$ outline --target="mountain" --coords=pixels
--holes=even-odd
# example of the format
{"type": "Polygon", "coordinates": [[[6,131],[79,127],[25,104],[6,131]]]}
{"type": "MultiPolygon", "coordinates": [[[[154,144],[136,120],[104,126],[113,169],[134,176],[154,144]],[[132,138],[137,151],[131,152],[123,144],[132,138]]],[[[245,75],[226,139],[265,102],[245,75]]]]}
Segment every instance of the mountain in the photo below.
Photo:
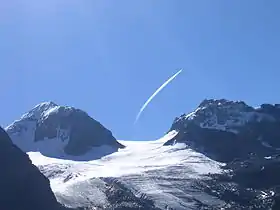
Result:
{"type": "Polygon", "coordinates": [[[36,106],[6,128],[6,130],[14,143],[25,152],[34,151],[38,151],[49,157],[82,160],[95,159],[116,151],[120,148],[124,147],[113,137],[112,133],[97,121],[92,118],[84,111],[71,107],[58,105],[53,102],[44,102],[36,106]]]}
{"type": "Polygon", "coordinates": [[[33,165],[27,155],[23,152],[16,146],[12,142],[7,133],[0,127],[0,163],[1,167],[0,180],[0,209],[7,210],[39,210],[62,210],[67,209],[59,205],[50,187],[49,180],[42,174],[41,174],[37,167],[33,165]]]}
{"type": "MultiPolygon", "coordinates": [[[[220,168],[224,170],[222,173],[211,173],[207,181],[201,182],[197,185],[198,189],[208,193],[209,195],[214,196],[227,203],[226,209],[280,209],[280,148],[280,104],[262,104],[260,107],[254,108],[241,101],[231,101],[223,99],[217,100],[210,99],[202,102],[195,111],[188,114],[184,114],[174,120],[170,130],[179,133],[175,136],[163,144],[166,146],[184,143],[186,147],[201,153],[212,159],[225,164],[220,168]]],[[[214,206],[207,206],[211,209],[214,206]]]]}
{"type": "Polygon", "coordinates": [[[174,130],[178,131],[178,135],[164,144],[167,145],[178,142],[185,143],[193,149],[197,151],[201,152],[211,158],[221,162],[230,162],[237,158],[246,158],[251,153],[259,155],[263,157],[279,153],[280,147],[280,104],[271,105],[269,104],[264,104],[256,108],[251,107],[241,101],[231,101],[223,99],[217,100],[210,99],[212,100],[205,100],[200,104],[196,110],[188,114],[184,114],[174,120],[170,130],[174,130]]]}
{"type": "Polygon", "coordinates": [[[14,142],[26,151],[33,164],[49,179],[51,188],[58,202],[71,209],[86,210],[92,209],[153,210],[216,210],[220,209],[237,210],[275,210],[280,209],[280,154],[279,133],[280,105],[264,104],[256,108],[252,107],[241,101],[217,100],[212,99],[203,101],[195,111],[176,118],[167,134],[158,140],[148,141],[121,141],[117,142],[110,132],[82,111],[67,107],[61,107],[53,103],[44,103],[37,106],[6,129],[14,142]],[[79,148],[71,147],[74,151],[66,149],[72,140],[79,148]],[[104,153],[106,147],[115,148],[109,152],[104,153]],[[90,136],[99,138],[86,138],[90,136]]]}

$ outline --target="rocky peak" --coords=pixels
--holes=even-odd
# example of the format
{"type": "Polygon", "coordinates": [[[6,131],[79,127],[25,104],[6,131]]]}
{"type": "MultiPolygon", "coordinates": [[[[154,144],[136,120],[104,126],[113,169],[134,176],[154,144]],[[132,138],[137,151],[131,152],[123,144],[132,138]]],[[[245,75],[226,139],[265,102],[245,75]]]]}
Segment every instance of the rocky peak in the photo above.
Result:
{"type": "Polygon", "coordinates": [[[225,99],[206,99],[202,101],[199,106],[200,108],[209,107],[224,107],[235,109],[248,109],[246,108],[252,109],[252,107],[248,106],[245,102],[241,101],[232,101],[225,99]]]}
{"type": "Polygon", "coordinates": [[[176,142],[184,142],[200,152],[207,154],[213,158],[223,161],[229,161],[237,157],[245,156],[251,153],[256,153],[264,155],[268,155],[280,150],[280,108],[279,104],[262,104],[260,107],[254,108],[241,101],[231,101],[224,99],[217,100],[209,99],[201,102],[195,111],[188,114],[184,114],[174,120],[170,130],[174,130],[178,131],[178,135],[165,144],[172,144],[176,142]]]}
{"type": "Polygon", "coordinates": [[[87,113],[79,109],[67,106],[60,106],[53,102],[45,102],[37,105],[24,115],[6,128],[6,130],[15,144],[19,146],[24,152],[35,151],[39,151],[48,156],[60,153],[60,157],[63,154],[78,156],[83,155],[88,152],[94,147],[106,146],[111,148],[106,151],[113,150],[124,147],[113,137],[112,133],[99,122],[90,117],[87,113]]]}
{"type": "Polygon", "coordinates": [[[252,122],[269,121],[274,121],[279,117],[273,114],[276,108],[278,113],[280,110],[275,107],[277,106],[270,105],[273,107],[266,107],[269,105],[263,105],[259,108],[255,108],[248,106],[245,102],[241,101],[232,101],[224,99],[215,100],[213,99],[206,99],[200,103],[196,110],[188,114],[185,114],[175,119],[171,130],[180,130],[180,127],[185,127],[191,124],[195,124],[203,128],[220,130],[238,133],[241,128],[245,125],[252,122]]]}

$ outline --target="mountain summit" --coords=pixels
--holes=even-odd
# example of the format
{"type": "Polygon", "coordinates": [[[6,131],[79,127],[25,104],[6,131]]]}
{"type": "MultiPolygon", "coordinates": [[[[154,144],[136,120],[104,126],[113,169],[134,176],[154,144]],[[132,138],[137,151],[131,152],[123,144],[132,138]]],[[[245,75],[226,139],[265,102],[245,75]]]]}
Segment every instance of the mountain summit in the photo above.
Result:
{"type": "Polygon", "coordinates": [[[251,153],[256,153],[263,156],[274,154],[278,150],[280,150],[280,129],[280,104],[263,104],[259,107],[255,108],[248,105],[242,101],[232,101],[224,99],[217,100],[209,99],[200,103],[196,110],[188,114],[184,114],[174,120],[170,130],[177,130],[179,134],[164,145],[172,144],[179,142],[183,142],[195,149],[207,155],[216,160],[224,162],[231,161],[236,158],[244,157],[251,153]]]}
{"type": "MultiPolygon", "coordinates": [[[[32,162],[50,181],[50,185],[57,201],[67,208],[78,209],[139,209],[144,210],[175,209],[179,210],[232,209],[244,210],[251,209],[280,209],[280,179],[280,154],[280,105],[264,104],[257,108],[252,107],[241,101],[217,100],[209,99],[200,103],[196,110],[189,114],[185,114],[175,119],[168,134],[158,140],[150,141],[116,141],[111,132],[83,111],[72,107],[60,106],[52,102],[41,103],[25,114],[6,129],[14,142],[27,153],[32,162]],[[122,145],[126,145],[125,149],[118,150],[122,145]]],[[[10,195],[14,193],[7,194],[7,189],[18,190],[18,184],[10,188],[8,180],[15,182],[18,178],[14,172],[15,178],[4,177],[4,194],[10,195]]],[[[45,182],[44,189],[50,204],[56,207],[56,202],[45,182]]],[[[10,144],[9,148],[18,148],[9,142],[7,136],[2,141],[3,146],[10,144]]],[[[19,179],[28,184],[23,187],[34,191],[28,179],[19,179]]],[[[12,152],[8,148],[2,148],[3,158],[12,152]]],[[[14,163],[2,158],[8,168],[14,168],[14,163]]],[[[14,154],[8,157],[13,160],[14,154]]],[[[27,193],[23,198],[29,198],[27,193]]]]}
{"type": "Polygon", "coordinates": [[[15,144],[21,148],[24,152],[40,152],[47,156],[61,158],[89,159],[100,158],[100,156],[106,155],[116,151],[124,146],[119,143],[113,136],[111,132],[100,123],[92,118],[85,112],[79,109],[67,106],[60,106],[53,102],[45,102],[39,104],[10,125],[5,129],[15,144]]]}

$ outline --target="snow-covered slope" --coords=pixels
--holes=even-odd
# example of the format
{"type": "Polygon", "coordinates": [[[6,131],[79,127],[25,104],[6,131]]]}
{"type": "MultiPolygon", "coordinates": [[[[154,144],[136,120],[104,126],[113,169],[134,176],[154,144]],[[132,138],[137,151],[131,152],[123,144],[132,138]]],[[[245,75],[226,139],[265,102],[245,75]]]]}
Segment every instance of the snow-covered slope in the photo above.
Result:
{"type": "MultiPolygon", "coordinates": [[[[70,207],[89,206],[97,206],[105,208],[109,204],[107,190],[109,177],[113,178],[124,185],[136,195],[140,196],[144,194],[151,198],[155,202],[155,206],[164,209],[166,205],[170,207],[178,209],[195,208],[197,198],[203,203],[207,195],[204,193],[195,193],[191,186],[192,180],[199,178],[208,173],[219,173],[221,164],[210,159],[201,154],[186,148],[185,144],[178,144],[175,146],[162,146],[163,143],[175,136],[178,132],[172,131],[162,138],[155,141],[124,141],[120,142],[127,147],[112,154],[93,161],[81,161],[65,160],[46,157],[38,152],[30,152],[28,153],[33,163],[39,167],[41,171],[50,179],[51,186],[59,201],[70,207]],[[178,186],[180,181],[182,186],[178,186]]],[[[208,202],[221,202],[214,199],[208,198],[208,202]]]]}
{"type": "Polygon", "coordinates": [[[111,132],[95,120],[88,116],[86,112],[72,107],[64,106],[60,106],[52,102],[44,102],[36,106],[17,120],[7,127],[5,128],[14,143],[25,152],[38,151],[46,156],[60,158],[82,160],[81,156],[88,159],[87,160],[98,158],[116,151],[123,146],[115,140],[111,132]]]}

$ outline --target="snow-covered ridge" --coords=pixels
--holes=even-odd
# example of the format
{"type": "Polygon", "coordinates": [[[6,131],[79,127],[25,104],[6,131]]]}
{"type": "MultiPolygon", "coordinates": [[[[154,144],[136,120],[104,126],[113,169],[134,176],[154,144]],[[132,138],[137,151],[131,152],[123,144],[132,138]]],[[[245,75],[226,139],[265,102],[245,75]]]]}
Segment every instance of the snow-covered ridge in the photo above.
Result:
{"type": "MultiPolygon", "coordinates": [[[[173,125],[177,125],[180,124],[180,126],[187,127],[189,122],[191,121],[203,128],[213,129],[227,131],[235,133],[238,133],[240,128],[248,123],[253,122],[270,121],[274,121],[277,119],[273,115],[266,110],[263,105],[261,107],[255,108],[249,106],[242,101],[231,101],[224,99],[217,100],[212,99],[208,100],[205,100],[200,104],[196,110],[188,114],[184,114],[177,118],[175,120],[173,125]]],[[[279,109],[279,105],[271,105],[273,109],[279,109]]],[[[175,128],[172,126],[171,130],[175,128]]]]}
{"type": "Polygon", "coordinates": [[[74,111],[74,109],[73,107],[65,106],[60,106],[55,103],[50,101],[51,102],[43,102],[37,105],[29,111],[21,116],[19,120],[16,120],[11,124],[6,127],[5,130],[10,130],[14,128],[19,122],[31,121],[35,121],[37,122],[42,121],[48,117],[49,115],[58,113],[60,109],[64,109],[63,112],[64,114],[68,114],[72,112],[70,111],[74,111]]]}
{"type": "Polygon", "coordinates": [[[28,128],[24,127],[24,124],[28,124],[28,122],[32,121],[37,122],[45,118],[50,114],[58,111],[58,110],[60,106],[59,106],[53,102],[45,102],[38,104],[28,112],[23,114],[20,118],[19,120],[16,120],[5,128],[6,131],[14,132],[15,133],[19,132],[23,129],[27,129],[28,128]]]}
{"type": "Polygon", "coordinates": [[[57,111],[60,106],[59,106],[53,102],[44,102],[37,105],[31,110],[27,113],[22,116],[21,119],[29,119],[31,118],[35,120],[39,120],[41,118],[47,117],[50,113],[54,112],[58,112],[57,111]]]}

